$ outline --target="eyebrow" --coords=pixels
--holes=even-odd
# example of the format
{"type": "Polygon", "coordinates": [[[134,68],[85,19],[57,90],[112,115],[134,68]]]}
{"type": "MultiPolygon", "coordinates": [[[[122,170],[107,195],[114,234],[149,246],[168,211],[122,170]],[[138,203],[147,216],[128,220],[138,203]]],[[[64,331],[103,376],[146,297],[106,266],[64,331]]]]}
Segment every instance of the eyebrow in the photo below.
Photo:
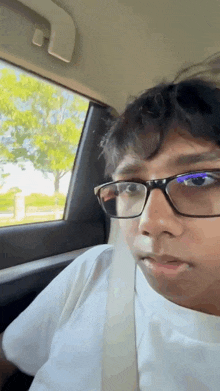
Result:
{"type": "MultiPolygon", "coordinates": [[[[220,159],[220,150],[218,151],[210,152],[206,152],[198,154],[190,154],[186,155],[182,154],[177,157],[172,158],[168,163],[168,166],[172,167],[172,168],[178,165],[179,166],[184,166],[188,164],[194,164],[202,162],[215,161],[219,159],[220,159]]],[[[135,159],[131,162],[125,162],[120,168],[120,164],[119,166],[114,173],[114,175],[118,175],[133,174],[138,173],[143,167],[143,161],[136,159],[135,159]]]]}

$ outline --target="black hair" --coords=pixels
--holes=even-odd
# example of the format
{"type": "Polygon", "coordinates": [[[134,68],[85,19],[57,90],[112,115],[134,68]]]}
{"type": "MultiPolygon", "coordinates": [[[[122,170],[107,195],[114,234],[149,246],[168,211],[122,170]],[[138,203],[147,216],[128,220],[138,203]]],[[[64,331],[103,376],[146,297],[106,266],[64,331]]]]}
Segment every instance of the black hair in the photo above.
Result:
{"type": "Polygon", "coordinates": [[[105,176],[111,176],[125,155],[132,153],[138,154],[142,158],[148,160],[153,159],[158,152],[169,130],[174,122],[180,125],[190,132],[193,137],[213,141],[216,145],[220,146],[220,90],[215,82],[208,80],[203,76],[196,74],[178,82],[175,81],[193,67],[185,68],[173,82],[162,82],[154,87],[147,90],[128,104],[124,112],[115,119],[111,120],[109,125],[109,129],[101,142],[102,153],[106,161],[105,176]]]}

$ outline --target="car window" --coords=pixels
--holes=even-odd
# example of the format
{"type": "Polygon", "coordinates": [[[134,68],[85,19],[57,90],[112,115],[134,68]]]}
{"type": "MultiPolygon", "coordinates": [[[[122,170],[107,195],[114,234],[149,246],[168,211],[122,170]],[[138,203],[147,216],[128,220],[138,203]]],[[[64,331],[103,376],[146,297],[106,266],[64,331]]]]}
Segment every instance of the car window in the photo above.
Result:
{"type": "Polygon", "coordinates": [[[62,219],[69,185],[70,178],[86,115],[89,105],[89,100],[75,93],[29,73],[4,61],[0,61],[0,119],[1,123],[0,134],[0,227],[14,225],[62,219]]]}

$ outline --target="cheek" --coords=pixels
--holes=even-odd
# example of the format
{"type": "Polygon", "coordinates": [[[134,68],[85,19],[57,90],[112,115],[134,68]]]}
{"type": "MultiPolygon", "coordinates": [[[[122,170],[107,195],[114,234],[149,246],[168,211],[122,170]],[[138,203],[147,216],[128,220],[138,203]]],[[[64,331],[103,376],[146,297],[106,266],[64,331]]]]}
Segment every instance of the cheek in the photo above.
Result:
{"type": "MultiPolygon", "coordinates": [[[[185,227],[182,237],[179,237],[180,246],[184,252],[185,256],[189,259],[192,257],[198,264],[206,267],[215,265],[219,262],[220,256],[220,218],[218,217],[216,218],[198,219],[194,219],[194,221],[189,221],[185,227]]],[[[178,240],[178,236],[176,239],[178,240]]]]}
{"type": "Polygon", "coordinates": [[[195,221],[188,225],[186,232],[188,232],[187,236],[190,243],[200,244],[202,246],[206,245],[210,246],[213,244],[220,246],[220,219],[218,216],[217,218],[213,218],[201,219],[198,221],[199,219],[195,220],[195,221]]]}
{"type": "MultiPolygon", "coordinates": [[[[215,240],[215,241],[219,240],[220,236],[220,219],[218,216],[217,218],[213,218],[207,219],[207,221],[203,224],[201,226],[200,233],[202,230],[203,236],[204,238],[208,240],[215,240]]],[[[219,243],[220,245],[220,242],[219,243]]]]}
{"type": "Polygon", "coordinates": [[[207,259],[211,259],[212,258],[216,260],[219,259],[220,255],[220,222],[219,218],[208,219],[207,223],[202,226],[199,232],[200,234],[201,246],[203,253],[207,255],[207,259]]]}

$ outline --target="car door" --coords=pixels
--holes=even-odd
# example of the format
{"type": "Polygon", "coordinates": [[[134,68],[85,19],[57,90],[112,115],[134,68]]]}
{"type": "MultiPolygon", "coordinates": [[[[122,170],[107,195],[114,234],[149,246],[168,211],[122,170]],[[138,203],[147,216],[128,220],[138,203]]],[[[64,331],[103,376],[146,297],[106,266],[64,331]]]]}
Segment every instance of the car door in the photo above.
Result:
{"type": "MultiPolygon", "coordinates": [[[[63,218],[57,221],[12,226],[0,228],[1,261],[0,280],[0,309],[1,329],[1,334],[6,328],[36,297],[66,266],[87,249],[98,244],[107,243],[109,232],[109,223],[101,210],[93,193],[93,187],[102,182],[103,170],[103,163],[98,162],[98,145],[104,126],[103,119],[108,117],[108,109],[91,102],[87,115],[72,174],[63,218]]],[[[22,374],[22,381],[26,381],[31,378],[22,374]]]]}

